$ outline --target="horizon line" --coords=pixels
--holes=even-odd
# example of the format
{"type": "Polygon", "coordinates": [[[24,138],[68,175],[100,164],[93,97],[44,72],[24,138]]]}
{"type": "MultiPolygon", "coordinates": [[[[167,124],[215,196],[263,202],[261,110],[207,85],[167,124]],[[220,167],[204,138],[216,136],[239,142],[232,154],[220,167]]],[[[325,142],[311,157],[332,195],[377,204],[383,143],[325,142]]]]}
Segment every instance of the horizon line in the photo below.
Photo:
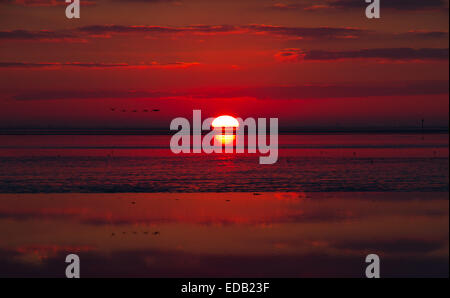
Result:
{"type": "MultiPolygon", "coordinates": [[[[135,135],[170,135],[175,132],[164,128],[0,128],[0,135],[124,135],[128,134],[135,135]]],[[[442,133],[449,134],[449,127],[432,127],[428,128],[406,127],[397,128],[389,127],[384,128],[376,127],[348,128],[331,128],[311,127],[309,128],[285,128],[279,129],[279,134],[324,133],[410,133],[419,134],[442,133]]],[[[210,131],[203,131],[202,134],[206,134],[210,131]]]]}

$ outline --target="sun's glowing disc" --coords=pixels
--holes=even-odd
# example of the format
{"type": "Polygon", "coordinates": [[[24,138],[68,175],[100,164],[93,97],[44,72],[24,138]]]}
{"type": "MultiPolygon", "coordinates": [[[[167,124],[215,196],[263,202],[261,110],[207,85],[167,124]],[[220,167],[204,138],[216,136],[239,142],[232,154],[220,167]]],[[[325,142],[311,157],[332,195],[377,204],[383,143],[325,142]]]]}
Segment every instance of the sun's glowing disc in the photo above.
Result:
{"type": "Polygon", "coordinates": [[[231,116],[219,116],[221,117],[217,117],[212,123],[212,125],[214,128],[227,127],[239,127],[239,123],[238,120],[231,116]]]}

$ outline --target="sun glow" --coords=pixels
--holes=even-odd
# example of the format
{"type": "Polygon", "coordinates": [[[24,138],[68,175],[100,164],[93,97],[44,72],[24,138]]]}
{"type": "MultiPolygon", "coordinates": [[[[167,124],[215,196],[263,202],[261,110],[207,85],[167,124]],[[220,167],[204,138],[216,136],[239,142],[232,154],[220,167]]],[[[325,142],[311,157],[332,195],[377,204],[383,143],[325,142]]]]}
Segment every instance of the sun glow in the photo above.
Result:
{"type": "Polygon", "coordinates": [[[224,116],[217,117],[212,123],[212,126],[215,128],[237,127],[239,127],[239,123],[238,120],[231,116],[224,115],[224,116]]]}
{"type": "Polygon", "coordinates": [[[220,144],[227,146],[228,145],[234,145],[234,143],[236,139],[236,130],[239,126],[239,123],[237,119],[231,116],[224,115],[224,116],[217,117],[212,123],[212,125],[217,131],[217,129],[221,129],[221,134],[215,136],[216,141],[220,144]],[[233,130],[227,130],[231,128],[233,130]]]}
{"type": "Polygon", "coordinates": [[[226,134],[222,135],[216,135],[215,137],[219,144],[226,145],[230,145],[234,144],[236,137],[235,135],[231,135],[226,134]]]}

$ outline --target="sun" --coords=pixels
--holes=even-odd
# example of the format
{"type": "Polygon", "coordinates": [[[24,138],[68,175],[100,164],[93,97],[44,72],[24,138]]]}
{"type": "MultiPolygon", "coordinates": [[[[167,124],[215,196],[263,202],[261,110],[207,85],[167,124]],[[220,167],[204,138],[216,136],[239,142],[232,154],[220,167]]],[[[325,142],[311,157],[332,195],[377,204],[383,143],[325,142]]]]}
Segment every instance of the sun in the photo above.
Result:
{"type": "Polygon", "coordinates": [[[218,117],[212,122],[212,126],[215,128],[219,128],[234,127],[236,128],[239,127],[239,123],[237,119],[231,116],[225,115],[218,117]]]}
{"type": "Polygon", "coordinates": [[[221,134],[215,136],[215,138],[219,144],[226,145],[233,145],[236,139],[236,137],[235,133],[238,127],[239,127],[239,123],[237,119],[231,116],[225,115],[213,119],[215,120],[212,123],[213,128],[217,130],[217,129],[221,129],[221,134]],[[234,132],[227,131],[225,130],[228,128],[232,128],[234,132]]]}

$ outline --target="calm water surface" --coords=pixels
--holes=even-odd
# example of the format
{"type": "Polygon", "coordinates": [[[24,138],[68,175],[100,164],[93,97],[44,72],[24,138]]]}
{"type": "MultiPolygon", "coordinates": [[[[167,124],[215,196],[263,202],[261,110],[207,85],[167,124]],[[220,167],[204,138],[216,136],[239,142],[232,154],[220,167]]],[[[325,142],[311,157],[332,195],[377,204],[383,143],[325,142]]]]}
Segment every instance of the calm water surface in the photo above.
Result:
{"type": "Polygon", "coordinates": [[[380,135],[344,134],[340,135],[285,135],[280,137],[279,162],[271,166],[259,165],[258,154],[203,154],[173,155],[168,147],[170,136],[0,136],[0,193],[28,193],[95,192],[99,193],[122,192],[152,193],[159,192],[246,192],[305,191],[309,192],[358,191],[448,191],[448,134],[428,135],[380,135]]]}
{"type": "Polygon", "coordinates": [[[83,277],[364,277],[365,256],[372,253],[380,255],[382,262],[382,274],[386,277],[449,277],[449,190],[448,135],[400,135],[324,134],[319,135],[286,135],[280,137],[279,162],[271,166],[259,166],[258,155],[175,155],[167,148],[170,136],[0,136],[0,277],[27,276],[47,276],[64,277],[66,254],[77,253],[81,258],[83,277]]]}

